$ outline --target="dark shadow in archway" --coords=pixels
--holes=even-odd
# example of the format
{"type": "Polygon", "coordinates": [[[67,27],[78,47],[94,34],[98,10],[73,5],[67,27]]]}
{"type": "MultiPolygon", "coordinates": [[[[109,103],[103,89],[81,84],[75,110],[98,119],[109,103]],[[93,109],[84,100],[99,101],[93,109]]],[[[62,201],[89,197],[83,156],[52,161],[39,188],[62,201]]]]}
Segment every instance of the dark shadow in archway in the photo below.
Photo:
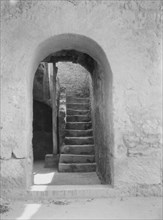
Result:
{"type": "Polygon", "coordinates": [[[52,133],[52,109],[49,101],[50,97],[49,90],[48,86],[44,85],[45,78],[45,74],[47,70],[45,63],[41,63],[38,67],[38,68],[35,74],[33,86],[33,141],[32,139],[33,151],[34,161],[43,160],[44,160],[46,154],[50,154],[53,152],[52,133]]]}

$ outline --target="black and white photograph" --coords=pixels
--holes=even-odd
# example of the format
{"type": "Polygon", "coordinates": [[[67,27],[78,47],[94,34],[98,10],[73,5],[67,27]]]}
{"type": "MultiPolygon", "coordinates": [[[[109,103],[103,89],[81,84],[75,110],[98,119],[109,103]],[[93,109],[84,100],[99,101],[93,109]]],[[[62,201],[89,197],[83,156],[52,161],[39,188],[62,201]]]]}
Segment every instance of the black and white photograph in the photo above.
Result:
{"type": "Polygon", "coordinates": [[[163,220],[163,86],[163,0],[0,0],[0,149],[0,220],[122,220],[163,220]]]}

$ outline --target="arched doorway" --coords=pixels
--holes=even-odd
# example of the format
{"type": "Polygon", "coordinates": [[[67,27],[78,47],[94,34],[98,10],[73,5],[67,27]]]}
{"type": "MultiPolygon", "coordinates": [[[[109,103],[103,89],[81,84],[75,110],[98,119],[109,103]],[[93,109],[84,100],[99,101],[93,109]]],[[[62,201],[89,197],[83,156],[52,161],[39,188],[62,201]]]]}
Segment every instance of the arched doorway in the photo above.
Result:
{"type": "MultiPolygon", "coordinates": [[[[76,62],[80,63],[86,67],[84,68],[88,68],[91,74],[93,91],[93,100],[92,105],[94,125],[95,144],[96,152],[97,172],[99,176],[103,183],[113,184],[113,163],[112,159],[113,143],[113,138],[112,105],[112,74],[110,66],[104,52],[98,44],[92,40],[86,37],[80,35],[70,34],[62,34],[49,39],[41,44],[38,48],[35,55],[34,69],[42,61],[51,62],[53,58],[56,63],[56,57],[59,57],[59,61],[65,58],[65,51],[72,54],[70,59],[74,62],[74,54],[82,54],[76,62]],[[82,59],[84,53],[84,57],[88,56],[90,58],[88,60],[82,59]],[[60,54],[56,56],[57,52],[60,54]]],[[[33,78],[30,79],[33,80],[33,78]]]]}

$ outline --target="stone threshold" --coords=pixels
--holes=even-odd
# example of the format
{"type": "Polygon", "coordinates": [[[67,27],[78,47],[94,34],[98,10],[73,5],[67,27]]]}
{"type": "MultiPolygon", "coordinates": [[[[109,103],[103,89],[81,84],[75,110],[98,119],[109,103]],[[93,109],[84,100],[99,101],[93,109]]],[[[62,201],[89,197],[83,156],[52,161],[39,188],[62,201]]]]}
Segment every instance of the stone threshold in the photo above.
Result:
{"type": "Polygon", "coordinates": [[[149,185],[145,188],[139,184],[134,186],[130,186],[124,185],[120,187],[114,187],[111,185],[96,184],[98,185],[57,185],[53,186],[49,185],[35,185],[31,186],[26,195],[26,199],[35,200],[33,201],[44,200],[66,199],[91,198],[99,198],[124,197],[137,196],[141,196],[145,197],[154,196],[158,197],[163,196],[162,188],[158,184],[156,185],[149,185]]]}
{"type": "Polygon", "coordinates": [[[138,184],[139,185],[131,186],[127,186],[126,184],[120,187],[114,187],[110,185],[106,185],[99,184],[95,185],[34,185],[29,188],[25,191],[21,190],[15,191],[12,195],[12,192],[8,192],[6,195],[9,199],[14,201],[17,200],[34,201],[39,202],[44,201],[62,199],[75,199],[84,198],[88,199],[93,198],[108,198],[131,197],[138,197],[136,196],[145,197],[158,197],[163,196],[162,188],[159,184],[153,185],[147,185],[146,188],[138,184]]]}
{"type": "Polygon", "coordinates": [[[114,196],[115,192],[114,193],[115,190],[109,185],[58,185],[54,186],[44,185],[32,185],[28,191],[28,199],[37,200],[48,199],[46,200],[53,199],[68,199],[75,198],[73,199],[80,198],[98,198],[114,196]]]}

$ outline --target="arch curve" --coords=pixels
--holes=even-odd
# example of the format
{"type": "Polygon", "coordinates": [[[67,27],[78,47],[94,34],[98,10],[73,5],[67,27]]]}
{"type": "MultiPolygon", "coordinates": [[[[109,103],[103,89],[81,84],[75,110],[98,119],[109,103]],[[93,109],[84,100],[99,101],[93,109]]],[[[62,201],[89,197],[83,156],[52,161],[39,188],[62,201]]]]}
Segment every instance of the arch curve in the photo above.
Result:
{"type": "Polygon", "coordinates": [[[35,52],[35,56],[34,61],[35,65],[34,65],[36,70],[38,65],[38,64],[50,54],[58,51],[65,50],[75,50],[84,53],[88,54],[90,56],[98,63],[102,66],[106,68],[107,66],[108,71],[107,75],[111,77],[109,78],[112,79],[112,72],[106,55],[100,45],[93,40],[87,37],[82,35],[74,34],[66,33],[68,34],[62,34],[54,36],[50,38],[49,38],[40,44],[38,46],[35,52]]]}

